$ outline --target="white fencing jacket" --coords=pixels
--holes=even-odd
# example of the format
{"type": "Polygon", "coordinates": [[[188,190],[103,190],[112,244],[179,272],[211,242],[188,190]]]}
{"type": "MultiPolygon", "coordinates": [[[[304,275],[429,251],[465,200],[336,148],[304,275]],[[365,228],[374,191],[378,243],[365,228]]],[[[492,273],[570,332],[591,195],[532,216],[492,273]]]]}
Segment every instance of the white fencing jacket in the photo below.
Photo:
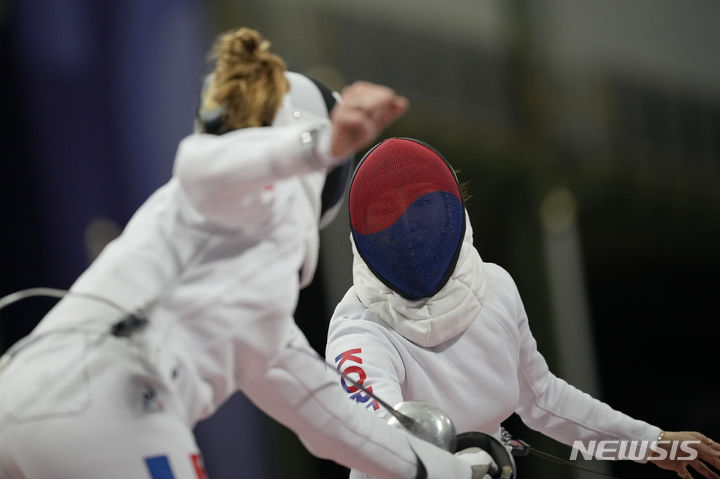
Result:
{"type": "MultiPolygon", "coordinates": [[[[241,129],[221,136],[193,134],[179,144],[173,178],[148,199],[131,220],[120,237],[110,243],[70,290],[74,291],[49,312],[29,338],[75,328],[105,332],[124,314],[106,303],[78,296],[83,293],[101,296],[129,311],[139,311],[150,320],[147,328],[128,339],[133,358],[139,357],[179,397],[188,426],[216,410],[234,391],[241,390],[260,408],[296,433],[313,454],[387,478],[415,477],[417,469],[416,453],[428,447],[349,402],[336,385],[336,374],[315,354],[292,319],[302,278],[311,279],[317,256],[320,193],[325,179],[324,161],[309,161],[303,134],[312,128],[318,130],[317,153],[327,161],[330,123],[297,114],[284,105],[273,127],[241,129]]],[[[430,446],[426,457],[433,457],[429,477],[470,477],[470,467],[450,454],[430,446]],[[440,468],[438,475],[432,472],[433,464],[440,468]]]]}
{"type": "MultiPolygon", "coordinates": [[[[483,263],[472,243],[472,229],[466,215],[467,229],[456,269],[446,286],[431,299],[412,301],[403,298],[376,279],[355,250],[353,270],[354,284],[337,307],[331,320],[325,358],[368,387],[387,403],[393,405],[405,400],[422,400],[432,403],[448,414],[459,432],[478,431],[493,435],[500,440],[500,424],[514,412],[530,427],[570,446],[577,440],[656,440],[660,432],[659,428],[630,417],[580,391],[551,373],[543,356],[538,352],[518,290],[511,277],[505,270],[495,264],[483,263]]],[[[354,400],[383,416],[384,408],[362,391],[341,381],[346,393],[354,400]]]]}
{"type": "MultiPolygon", "coordinates": [[[[174,177],[147,200],[130,221],[119,238],[110,243],[71,288],[71,292],[93,294],[110,300],[129,311],[139,310],[150,319],[149,329],[137,337],[152,364],[187,379],[187,420],[195,421],[210,414],[232,393],[268,368],[291,337],[292,316],[299,289],[299,275],[308,248],[317,248],[317,211],[300,184],[299,176],[275,180],[270,173],[249,182],[244,172],[269,170],[275,158],[293,158],[298,166],[304,165],[298,136],[307,126],[276,128],[254,128],[235,131],[222,136],[199,134],[188,136],[178,146],[174,177]]],[[[122,314],[102,302],[71,295],[63,299],[42,321],[33,334],[82,325],[108,329],[122,314]]],[[[324,172],[306,174],[302,181],[312,183],[317,196],[323,184],[324,172]]]]}

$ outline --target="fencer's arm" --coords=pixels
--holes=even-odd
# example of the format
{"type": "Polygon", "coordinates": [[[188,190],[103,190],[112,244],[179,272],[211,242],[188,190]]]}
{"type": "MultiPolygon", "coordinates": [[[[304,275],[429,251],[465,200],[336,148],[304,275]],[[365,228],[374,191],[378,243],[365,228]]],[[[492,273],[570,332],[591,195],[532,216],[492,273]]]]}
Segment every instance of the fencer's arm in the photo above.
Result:
{"type": "Polygon", "coordinates": [[[259,192],[278,180],[322,169],[337,164],[340,160],[329,154],[331,127],[328,121],[317,121],[282,127],[267,127],[239,129],[222,135],[194,134],[184,138],[180,143],[175,157],[174,173],[191,204],[201,213],[212,218],[215,210],[226,208],[228,204],[239,204],[247,195],[259,192]]]}
{"type": "MultiPolygon", "coordinates": [[[[382,332],[383,326],[370,321],[360,321],[349,319],[361,314],[360,307],[356,302],[347,300],[347,298],[356,295],[352,287],[337,307],[329,325],[325,355],[328,362],[335,365],[340,371],[350,374],[372,393],[383,399],[387,404],[394,405],[404,400],[400,384],[405,380],[404,364],[397,350],[382,332]]],[[[345,393],[348,400],[359,403],[381,417],[386,416],[387,412],[383,406],[363,391],[343,380],[338,376],[335,381],[345,393]]]]}
{"type": "Polygon", "coordinates": [[[241,385],[243,392],[262,410],[297,434],[310,452],[319,457],[332,460],[349,468],[362,470],[376,477],[389,478],[417,478],[420,457],[425,466],[428,478],[472,478],[472,471],[470,465],[450,453],[387,424],[379,417],[348,400],[338,385],[335,372],[321,361],[311,348],[297,326],[293,323],[290,343],[279,352],[275,361],[262,375],[254,377],[241,385]]]}
{"type": "Polygon", "coordinates": [[[537,349],[537,345],[528,325],[528,319],[514,283],[511,285],[515,290],[520,352],[519,380],[520,388],[520,400],[516,412],[528,426],[562,443],[572,446],[575,440],[643,440],[651,442],[658,438],[660,429],[643,421],[635,419],[619,411],[583,392],[551,373],[544,358],[537,349]]]}

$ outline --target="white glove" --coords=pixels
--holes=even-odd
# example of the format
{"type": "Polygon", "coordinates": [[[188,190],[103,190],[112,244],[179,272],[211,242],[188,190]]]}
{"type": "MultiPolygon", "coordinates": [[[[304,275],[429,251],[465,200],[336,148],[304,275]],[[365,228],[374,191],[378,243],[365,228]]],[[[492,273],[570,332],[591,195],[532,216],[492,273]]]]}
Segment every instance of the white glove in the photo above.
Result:
{"type": "MultiPolygon", "coordinates": [[[[468,465],[473,466],[460,458],[428,442],[408,434],[411,447],[421,462],[425,470],[425,476],[420,475],[417,477],[424,477],[428,479],[473,479],[476,477],[471,471],[472,467],[468,467],[468,465]]],[[[483,476],[477,476],[479,478],[483,476]]]]}
{"type": "Polygon", "coordinates": [[[455,455],[470,465],[472,469],[472,479],[492,479],[491,474],[496,474],[498,471],[498,467],[490,455],[482,449],[478,447],[471,447],[455,453],[455,455]]]}
{"type": "MultiPolygon", "coordinates": [[[[413,436],[409,432],[407,436],[412,450],[420,462],[416,477],[424,479],[484,479],[482,475],[474,475],[474,466],[477,462],[472,463],[468,462],[460,456],[451,453],[431,443],[413,436]]],[[[374,476],[368,475],[358,470],[352,469],[350,475],[350,479],[378,479],[374,476]]]]}

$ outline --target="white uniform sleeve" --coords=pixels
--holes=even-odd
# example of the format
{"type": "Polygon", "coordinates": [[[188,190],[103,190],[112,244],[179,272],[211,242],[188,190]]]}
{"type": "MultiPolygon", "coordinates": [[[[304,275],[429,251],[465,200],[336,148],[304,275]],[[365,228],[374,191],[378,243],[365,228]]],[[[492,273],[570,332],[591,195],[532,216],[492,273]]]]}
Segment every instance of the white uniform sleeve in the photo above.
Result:
{"type": "Polygon", "coordinates": [[[180,141],[175,160],[174,173],[193,207],[204,216],[223,226],[236,227],[239,221],[236,214],[249,206],[243,202],[247,196],[271,187],[273,182],[292,176],[321,170],[338,162],[329,153],[330,124],[319,120],[291,126],[238,129],[223,135],[193,134],[180,141]]]}
{"type": "MultiPolygon", "coordinates": [[[[331,322],[326,349],[326,360],[392,407],[403,400],[401,385],[406,378],[402,359],[396,349],[382,332],[383,326],[370,321],[345,319],[340,321],[336,318],[331,322]]],[[[346,379],[337,377],[336,381],[342,388],[348,398],[383,417],[387,415],[387,410],[377,401],[346,379]]]]}
{"type": "Polygon", "coordinates": [[[517,301],[520,355],[519,371],[520,397],[517,413],[527,425],[562,443],[572,446],[574,441],[603,440],[641,440],[652,441],[658,438],[660,429],[640,420],[636,420],[581,391],[551,373],[543,356],[538,352],[536,342],[530,330],[527,316],[516,289],[517,301]]]}
{"type": "Polygon", "coordinates": [[[468,465],[448,452],[413,437],[401,430],[388,425],[380,418],[347,399],[337,384],[337,375],[311,348],[297,326],[293,324],[290,342],[282,349],[273,365],[262,375],[243,385],[243,391],[258,407],[297,434],[310,452],[319,457],[333,460],[349,468],[359,469],[382,478],[416,478],[419,456],[426,466],[428,478],[471,478],[471,470],[468,465]]]}
{"type": "MultiPolygon", "coordinates": [[[[325,359],[392,407],[403,400],[400,384],[404,381],[405,375],[402,360],[396,350],[381,331],[382,326],[370,321],[356,320],[342,317],[342,302],[338,308],[340,315],[336,314],[330,324],[325,359]]],[[[376,415],[387,419],[388,412],[385,407],[366,393],[339,376],[337,380],[347,398],[361,405],[370,411],[376,411],[376,415]]],[[[368,475],[354,468],[350,474],[350,479],[370,479],[368,475]]]]}

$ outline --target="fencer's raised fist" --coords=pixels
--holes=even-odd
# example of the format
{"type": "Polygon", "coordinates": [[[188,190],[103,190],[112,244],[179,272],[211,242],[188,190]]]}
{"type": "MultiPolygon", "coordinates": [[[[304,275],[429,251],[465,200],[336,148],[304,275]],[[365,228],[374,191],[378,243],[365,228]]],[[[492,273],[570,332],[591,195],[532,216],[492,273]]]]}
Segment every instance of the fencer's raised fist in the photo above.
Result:
{"type": "Polygon", "coordinates": [[[358,81],[344,88],[341,93],[342,101],[337,103],[330,114],[333,130],[330,142],[330,152],[335,158],[340,158],[369,146],[385,128],[399,118],[407,111],[409,104],[407,99],[397,94],[391,88],[364,81],[358,81]]]}

